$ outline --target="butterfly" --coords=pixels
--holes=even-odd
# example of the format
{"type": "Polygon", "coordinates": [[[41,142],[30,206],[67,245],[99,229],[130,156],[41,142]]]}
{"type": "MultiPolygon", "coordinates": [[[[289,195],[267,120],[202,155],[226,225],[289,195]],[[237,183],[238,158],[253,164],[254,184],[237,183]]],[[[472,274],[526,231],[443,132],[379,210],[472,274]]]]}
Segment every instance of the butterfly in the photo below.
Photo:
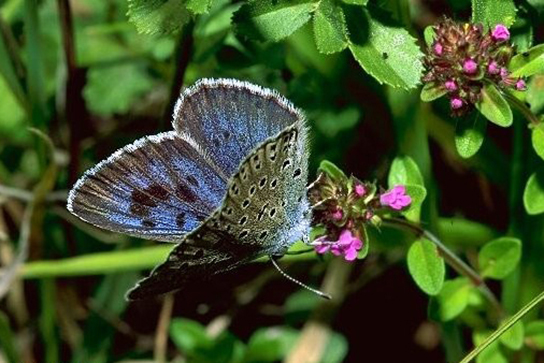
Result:
{"type": "Polygon", "coordinates": [[[142,138],[120,149],[85,173],[75,184],[69,194],[67,209],[81,219],[98,227],[146,239],[176,243],[165,262],[155,268],[148,277],[140,281],[127,295],[128,300],[143,299],[181,289],[189,282],[196,281],[230,270],[261,256],[280,256],[296,241],[308,235],[310,226],[310,208],[306,194],[309,154],[307,125],[303,113],[276,91],[234,79],[202,79],[182,92],[173,112],[173,130],[142,138]]]}

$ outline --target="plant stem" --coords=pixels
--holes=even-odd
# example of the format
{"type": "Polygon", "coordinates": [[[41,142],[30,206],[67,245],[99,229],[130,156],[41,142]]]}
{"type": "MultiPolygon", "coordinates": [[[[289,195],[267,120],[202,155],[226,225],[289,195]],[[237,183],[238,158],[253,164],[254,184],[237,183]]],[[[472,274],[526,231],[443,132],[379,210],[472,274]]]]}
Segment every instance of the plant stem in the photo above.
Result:
{"type": "Polygon", "coordinates": [[[431,232],[409,221],[395,218],[384,218],[383,223],[392,227],[402,228],[411,231],[417,236],[426,238],[436,246],[440,254],[451,267],[460,274],[467,277],[482,293],[491,304],[497,312],[500,318],[504,316],[504,311],[501,305],[493,293],[489,289],[480,275],[466,263],[456,255],[446,246],[431,232]]]}
{"type": "Polygon", "coordinates": [[[537,116],[522,102],[518,99],[509,93],[504,91],[503,95],[510,104],[512,106],[518,110],[531,124],[534,127],[539,126],[541,123],[537,116]]]}
{"type": "Polygon", "coordinates": [[[504,324],[495,331],[488,337],[478,346],[469,353],[460,363],[468,363],[503,334],[505,332],[528,313],[531,310],[544,300],[544,290],[536,297],[523,307],[515,314],[510,318],[504,322],[504,324]]]}

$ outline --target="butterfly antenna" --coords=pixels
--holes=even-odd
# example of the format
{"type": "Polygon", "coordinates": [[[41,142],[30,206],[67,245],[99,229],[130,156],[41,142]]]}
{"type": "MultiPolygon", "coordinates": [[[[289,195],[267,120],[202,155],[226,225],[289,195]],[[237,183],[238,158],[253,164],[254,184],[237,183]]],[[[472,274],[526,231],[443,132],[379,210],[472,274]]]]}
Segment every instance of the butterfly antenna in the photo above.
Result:
{"type": "Polygon", "coordinates": [[[328,300],[332,300],[332,296],[328,294],[313,288],[305,284],[289,275],[280,268],[276,261],[275,257],[271,256],[270,257],[271,261],[274,266],[282,276],[283,276],[292,282],[318,295],[319,296],[328,300]]]}

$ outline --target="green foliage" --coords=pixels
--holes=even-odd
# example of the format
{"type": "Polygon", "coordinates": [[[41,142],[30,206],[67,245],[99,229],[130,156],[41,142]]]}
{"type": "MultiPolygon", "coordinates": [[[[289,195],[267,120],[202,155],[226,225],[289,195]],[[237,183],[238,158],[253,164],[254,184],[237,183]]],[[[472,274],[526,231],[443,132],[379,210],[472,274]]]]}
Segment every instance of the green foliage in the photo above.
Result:
{"type": "Polygon", "coordinates": [[[530,176],[525,187],[523,195],[523,202],[526,210],[528,214],[532,215],[536,215],[544,212],[544,170],[540,168],[530,176]]]}
{"type": "MultiPolygon", "coordinates": [[[[128,15],[131,22],[135,25],[139,32],[147,34],[166,34],[179,32],[182,28],[190,19],[190,15],[186,8],[183,0],[129,0],[129,6],[128,15]]],[[[200,9],[200,1],[193,1],[192,9],[200,9]]]]}
{"type": "Polygon", "coordinates": [[[509,105],[495,85],[491,84],[487,84],[482,90],[482,100],[476,104],[477,109],[490,121],[502,127],[507,127],[511,125],[513,121],[513,116],[512,111],[509,105]]]}
{"type": "Polygon", "coordinates": [[[425,102],[430,102],[443,96],[447,94],[447,90],[443,87],[440,85],[435,84],[431,83],[426,83],[422,88],[420,95],[421,100],[425,102]]]}
{"type": "Polygon", "coordinates": [[[522,321],[518,321],[518,322],[505,332],[500,338],[500,342],[507,347],[513,350],[518,350],[522,348],[524,339],[524,326],[522,321]]]}
{"type": "Polygon", "coordinates": [[[455,139],[455,144],[457,151],[462,158],[469,158],[475,155],[481,147],[484,141],[487,123],[480,112],[471,112],[457,121],[455,139]]]}
{"type": "Polygon", "coordinates": [[[341,51],[347,47],[348,43],[348,35],[346,22],[344,13],[341,7],[332,0],[321,0],[315,12],[313,20],[313,27],[316,45],[319,51],[324,54],[331,54],[341,51]]]}
{"type": "Polygon", "coordinates": [[[521,257],[521,242],[519,239],[508,237],[503,237],[494,240],[486,244],[479,253],[478,260],[482,276],[497,279],[502,279],[509,275],[516,267],[521,257]]]}
{"type": "Polygon", "coordinates": [[[298,337],[299,333],[293,329],[288,329],[281,327],[271,327],[257,330],[251,337],[248,343],[244,358],[244,362],[273,362],[279,360],[289,352],[298,337]]]}
{"type": "Polygon", "coordinates": [[[423,291],[429,295],[435,295],[439,293],[444,283],[445,273],[445,264],[443,258],[439,256],[438,250],[434,244],[428,240],[422,239],[413,243],[408,252],[407,259],[408,267],[411,275],[416,283],[423,291]]]}
{"type": "MultiPolygon", "coordinates": [[[[507,358],[501,353],[499,342],[494,342],[487,347],[476,359],[476,363],[508,363],[507,358]]],[[[481,344],[484,340],[490,333],[489,331],[480,331],[474,333],[473,338],[474,344],[477,345],[481,344]]]]}
{"type": "Polygon", "coordinates": [[[532,129],[532,144],[534,149],[539,156],[543,159],[544,159],[544,125],[540,124],[532,129]]]}
{"type": "Polygon", "coordinates": [[[499,1],[491,0],[472,0],[472,22],[480,23],[487,27],[492,27],[497,24],[502,24],[510,27],[515,22],[517,10],[513,0],[503,0],[499,1]]]}
{"type": "Polygon", "coordinates": [[[452,320],[463,312],[469,304],[472,290],[473,291],[474,287],[465,277],[460,277],[455,279],[445,281],[441,290],[438,296],[438,300],[440,304],[440,309],[439,311],[441,320],[446,321],[452,320]]]}
{"type": "Polygon", "coordinates": [[[540,73],[544,73],[544,43],[539,45],[535,46],[524,52],[513,57],[509,65],[509,69],[512,73],[512,77],[528,77],[540,73]]]}
{"type": "Polygon", "coordinates": [[[273,41],[278,41],[290,35],[310,20],[312,12],[315,10],[316,4],[314,0],[299,0],[295,1],[281,0],[278,1],[268,0],[253,1],[246,2],[234,15],[233,20],[236,25],[237,32],[251,39],[262,41],[268,40],[273,41]]]}
{"type": "Polygon", "coordinates": [[[525,332],[525,338],[528,345],[533,347],[536,349],[540,350],[544,349],[544,320],[535,320],[530,322],[526,325],[525,332]]]}
{"type": "Polygon", "coordinates": [[[419,84],[423,69],[421,61],[422,54],[413,37],[404,29],[396,25],[387,14],[372,8],[349,8],[347,13],[348,27],[350,35],[349,49],[355,58],[364,70],[378,80],[381,84],[385,83],[391,86],[406,89],[414,88],[419,84]]]}
{"type": "Polygon", "coordinates": [[[341,169],[331,162],[327,160],[322,160],[319,166],[319,170],[324,172],[328,174],[331,178],[337,181],[345,180],[348,178],[347,177],[341,169]]]}

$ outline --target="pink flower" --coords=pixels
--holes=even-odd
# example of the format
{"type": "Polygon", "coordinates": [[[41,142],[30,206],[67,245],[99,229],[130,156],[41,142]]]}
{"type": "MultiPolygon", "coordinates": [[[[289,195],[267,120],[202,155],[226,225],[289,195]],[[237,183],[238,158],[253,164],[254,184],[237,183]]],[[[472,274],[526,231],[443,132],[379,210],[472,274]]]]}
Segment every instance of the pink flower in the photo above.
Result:
{"type": "Polygon", "coordinates": [[[489,63],[488,68],[488,73],[491,74],[498,74],[500,73],[500,69],[496,61],[493,61],[489,63]]]}
{"type": "Polygon", "coordinates": [[[407,206],[411,204],[412,201],[410,196],[405,194],[406,190],[405,185],[398,185],[393,188],[380,196],[380,202],[382,205],[387,206],[395,210],[400,210],[407,206]]]}
{"type": "Polygon", "coordinates": [[[352,232],[348,229],[344,229],[341,233],[337,241],[328,241],[326,236],[320,237],[314,241],[315,245],[315,249],[317,253],[322,254],[329,252],[333,253],[335,256],[339,256],[343,255],[346,261],[352,261],[356,259],[358,252],[362,248],[363,244],[361,240],[352,234],[352,232]]]}
{"type": "Polygon", "coordinates": [[[509,74],[508,70],[505,68],[501,68],[500,73],[500,74],[502,78],[506,78],[509,74]]]}
{"type": "Polygon", "coordinates": [[[454,80],[447,80],[444,85],[446,89],[446,90],[451,91],[455,91],[457,88],[457,86],[454,80]]]}
{"type": "Polygon", "coordinates": [[[436,55],[442,55],[443,51],[443,45],[437,42],[433,45],[433,49],[436,55]]]}
{"type": "Polygon", "coordinates": [[[463,69],[466,74],[474,74],[477,72],[478,66],[476,62],[472,59],[466,59],[463,64],[463,69]]]}
{"type": "Polygon", "coordinates": [[[355,193],[358,197],[362,197],[366,192],[366,190],[364,186],[360,184],[357,184],[355,187],[355,193]]]}
{"type": "Polygon", "coordinates": [[[343,215],[342,209],[338,208],[332,213],[332,219],[338,221],[342,219],[343,215]]]}
{"type": "Polygon", "coordinates": [[[452,99],[451,97],[450,104],[451,108],[455,110],[459,109],[463,106],[463,102],[461,98],[457,97],[453,97],[452,99]]]}
{"type": "Polygon", "coordinates": [[[506,41],[510,38],[510,34],[509,31],[506,26],[505,26],[501,24],[497,24],[494,29],[492,33],[492,37],[495,41],[499,42],[506,41]]]}
{"type": "Polygon", "coordinates": [[[516,90],[521,91],[525,90],[526,88],[526,84],[524,80],[523,79],[519,79],[516,83],[515,86],[516,90]]]}

